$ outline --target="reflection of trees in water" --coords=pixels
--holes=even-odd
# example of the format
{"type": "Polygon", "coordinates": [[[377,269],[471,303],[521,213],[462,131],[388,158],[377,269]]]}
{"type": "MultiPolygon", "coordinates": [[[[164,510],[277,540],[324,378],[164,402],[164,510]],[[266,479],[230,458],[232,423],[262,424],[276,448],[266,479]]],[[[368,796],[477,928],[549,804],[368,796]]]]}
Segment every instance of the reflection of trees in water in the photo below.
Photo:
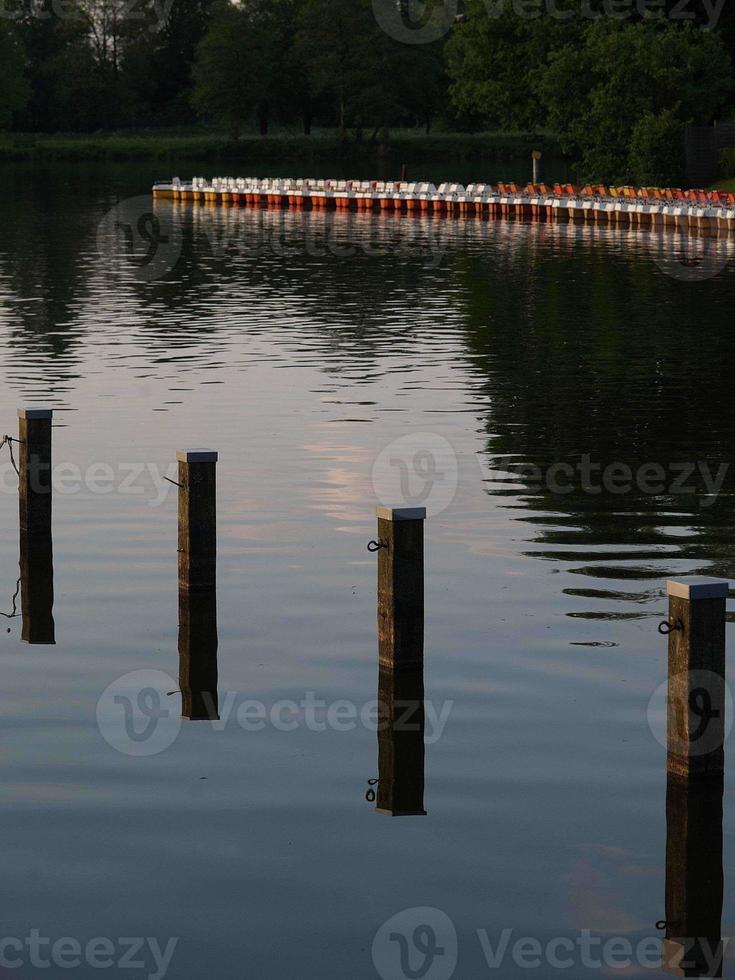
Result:
{"type": "Polygon", "coordinates": [[[355,360],[372,368],[381,345],[388,351],[401,336],[420,335],[425,326],[421,319],[437,302],[427,286],[425,262],[432,259],[430,234],[425,229],[416,237],[407,233],[414,225],[397,222],[395,227],[357,215],[298,214],[229,208],[173,208],[174,219],[184,238],[180,257],[166,276],[150,283],[137,278],[135,265],[113,260],[98,249],[98,227],[105,214],[122,199],[146,196],[152,175],[132,168],[115,171],[55,167],[28,174],[9,167],[1,209],[6,231],[0,258],[0,269],[7,298],[8,343],[26,363],[32,362],[47,384],[58,384],[74,376],[72,363],[86,323],[96,323],[101,331],[112,325],[117,334],[124,323],[134,322],[136,334],[154,357],[176,362],[177,348],[210,346],[226,325],[231,330],[241,324],[256,333],[290,322],[300,333],[314,329],[326,349],[330,371],[355,368],[355,360]]]}
{"type": "MultiPolygon", "coordinates": [[[[442,350],[442,328],[450,341],[460,325],[471,362],[485,379],[489,465],[497,472],[508,459],[533,463],[545,473],[557,461],[575,464],[587,453],[602,467],[620,461],[635,473],[646,464],[662,465],[668,487],[677,476],[672,464],[708,462],[714,475],[721,463],[732,463],[729,435],[735,413],[727,379],[734,359],[726,328],[728,273],[714,282],[684,283],[662,274],[652,258],[660,255],[662,237],[624,229],[353,214],[313,213],[182,207],[192,223],[192,270],[205,278],[212,270],[226,270],[228,291],[271,308],[274,296],[293,313],[300,329],[316,328],[329,340],[330,368],[341,372],[368,363],[378,372],[382,355],[401,350],[401,340],[426,338],[432,352],[442,350]],[[701,309],[713,310],[703,325],[701,309]]],[[[571,593],[593,599],[612,595],[604,580],[616,581],[615,597],[640,602],[658,597],[660,578],[668,572],[703,570],[726,575],[732,566],[732,551],[721,529],[732,524],[732,497],[726,493],[708,508],[695,494],[646,494],[633,484],[630,493],[585,493],[577,483],[571,493],[560,495],[522,481],[497,477],[488,485],[489,493],[514,496],[520,519],[538,527],[534,555],[571,564],[572,570],[599,581],[600,587],[571,589],[571,593]]]]}
{"type": "Polygon", "coordinates": [[[378,335],[388,328],[419,332],[421,310],[430,310],[434,304],[433,287],[438,284],[440,290],[449,283],[448,269],[442,265],[440,252],[452,238],[449,223],[356,213],[196,207],[181,209],[184,220],[191,220],[193,244],[192,269],[205,277],[214,268],[231,276],[233,288],[244,283],[267,298],[275,294],[302,301],[304,312],[317,319],[324,328],[337,323],[360,338],[370,328],[378,335]],[[439,283],[435,284],[431,272],[438,273],[439,283]],[[400,309],[391,305],[400,301],[400,309]]]}
{"type": "MultiPolygon", "coordinates": [[[[1,167],[4,191],[0,204],[3,238],[0,247],[0,298],[3,322],[7,325],[5,344],[23,366],[22,380],[27,383],[29,363],[43,378],[44,384],[60,386],[76,377],[77,352],[85,327],[85,318],[80,315],[92,292],[93,282],[100,276],[104,259],[97,250],[97,230],[103,215],[121,199],[147,190],[153,178],[149,166],[103,167],[96,165],[57,165],[9,166],[1,167]]],[[[13,384],[13,372],[6,370],[6,379],[13,384]]],[[[109,295],[112,283],[105,284],[109,295]]]]}
{"type": "Polygon", "coordinates": [[[693,494],[652,496],[633,486],[630,493],[586,493],[576,475],[571,493],[550,493],[545,482],[551,467],[560,460],[576,465],[586,453],[603,467],[618,461],[636,471],[645,464],[660,463],[668,472],[672,464],[707,460],[715,472],[720,463],[733,463],[731,434],[735,416],[730,380],[735,362],[730,336],[727,296],[732,292],[727,273],[715,282],[681,283],[652,270],[647,258],[619,262],[609,248],[587,250],[583,237],[596,232],[571,228],[547,229],[558,245],[552,251],[542,246],[542,237],[520,236],[516,249],[470,257],[462,274],[461,299],[468,350],[476,369],[486,378],[488,463],[493,472],[513,463],[532,463],[543,471],[541,481],[500,475],[488,482],[489,493],[514,497],[513,507],[532,512],[521,518],[537,526],[534,555],[571,562],[574,570],[597,578],[636,581],[636,596],[643,600],[659,593],[653,582],[669,571],[707,571],[715,575],[732,576],[735,554],[726,529],[733,524],[733,472],[728,474],[724,494],[708,508],[693,494]]]}
{"type": "Polygon", "coordinates": [[[102,213],[113,199],[111,175],[104,171],[83,167],[38,166],[31,171],[17,167],[3,168],[4,194],[0,203],[3,237],[0,247],[0,295],[4,297],[3,321],[6,325],[5,347],[13,363],[5,366],[5,383],[18,385],[28,391],[34,377],[42,385],[46,398],[52,390],[56,395],[70,386],[78,375],[78,351],[85,328],[78,311],[89,293],[89,276],[96,260],[96,229],[102,213]]]}
{"type": "Polygon", "coordinates": [[[99,218],[126,192],[137,196],[151,176],[134,170],[118,176],[59,170],[25,179],[14,169],[1,205],[6,231],[0,263],[13,303],[9,344],[25,359],[36,358],[49,381],[70,376],[81,323],[98,323],[116,340],[121,327],[109,317],[110,296],[135,326],[134,341],[154,363],[173,363],[179,371],[200,365],[209,352],[220,364],[224,347],[243,332],[256,338],[282,331],[288,357],[303,355],[351,383],[378,377],[390,358],[421,350],[436,358],[467,358],[479,377],[473,389],[487,406],[489,493],[511,498],[519,521],[535,525],[534,555],[566,563],[601,586],[570,591],[591,597],[607,594],[604,580],[617,580],[617,594],[643,600],[657,595],[657,580],[667,572],[706,569],[723,576],[732,571],[732,493],[724,493],[710,508],[685,495],[585,493],[576,479],[571,493],[550,494],[544,484],[498,473],[509,461],[532,463],[545,472],[558,461],[576,464],[586,453],[601,466],[620,461],[636,471],[645,464],[708,461],[712,467],[733,461],[731,442],[735,410],[730,384],[735,358],[729,332],[730,271],[702,283],[678,281],[664,274],[651,256],[660,256],[662,237],[621,229],[423,217],[307,212],[163,204],[181,225],[184,246],[173,274],[149,284],[130,273],[111,283],[95,249],[99,218]],[[457,354],[458,330],[466,347],[457,354]]]}
{"type": "Polygon", "coordinates": [[[360,379],[376,376],[383,356],[394,356],[429,333],[449,328],[446,295],[451,283],[453,257],[435,258],[446,245],[446,229],[439,235],[431,222],[353,213],[309,212],[249,208],[173,205],[184,230],[184,247],[175,282],[160,281],[147,288],[136,287],[145,316],[146,340],[156,346],[187,338],[192,329],[209,329],[226,315],[230,332],[241,327],[252,337],[282,329],[289,331],[289,344],[320,355],[324,372],[360,379]],[[158,306],[176,313],[174,336],[167,319],[165,331],[152,313],[158,306]]]}
{"type": "Polygon", "coordinates": [[[25,168],[3,168],[4,191],[0,204],[4,239],[0,247],[0,269],[9,300],[5,308],[5,317],[10,325],[9,344],[25,357],[47,358],[57,372],[60,358],[66,358],[75,345],[75,331],[69,327],[77,297],[84,288],[84,278],[81,266],[81,252],[94,237],[94,222],[90,222],[85,206],[90,194],[85,175],[72,169],[40,168],[30,173],[25,168]]]}

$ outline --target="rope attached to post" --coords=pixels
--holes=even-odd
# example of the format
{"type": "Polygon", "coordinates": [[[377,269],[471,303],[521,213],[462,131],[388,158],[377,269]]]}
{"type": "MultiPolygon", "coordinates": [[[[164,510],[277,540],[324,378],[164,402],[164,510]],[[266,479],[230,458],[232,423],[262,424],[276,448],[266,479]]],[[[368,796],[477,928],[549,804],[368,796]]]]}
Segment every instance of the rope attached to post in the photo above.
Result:
{"type": "Polygon", "coordinates": [[[9,619],[16,618],[18,614],[17,611],[17,598],[20,590],[21,578],[18,578],[15,592],[12,598],[12,612],[8,614],[9,613],[0,612],[0,616],[9,619]]]}
{"type": "Polygon", "coordinates": [[[18,477],[20,478],[20,473],[15,461],[12,443],[14,442],[19,443],[20,441],[5,434],[0,442],[0,450],[7,444],[9,449],[11,462],[18,477]]]}

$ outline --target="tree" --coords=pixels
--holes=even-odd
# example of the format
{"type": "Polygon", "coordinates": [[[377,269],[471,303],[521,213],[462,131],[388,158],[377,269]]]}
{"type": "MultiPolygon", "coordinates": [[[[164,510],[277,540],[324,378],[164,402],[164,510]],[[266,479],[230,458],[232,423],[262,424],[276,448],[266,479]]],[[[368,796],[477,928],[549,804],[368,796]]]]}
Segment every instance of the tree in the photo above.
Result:
{"type": "Polygon", "coordinates": [[[631,137],[628,164],[631,177],[636,183],[646,186],[671,187],[681,183],[685,169],[681,122],[673,109],[667,109],[660,113],[646,112],[635,124],[631,137]]]}
{"type": "Polygon", "coordinates": [[[443,44],[436,41],[424,44],[407,44],[392,37],[373,22],[365,36],[360,55],[361,70],[357,75],[359,89],[353,100],[353,110],[374,127],[375,132],[398,122],[421,122],[428,130],[441,98],[441,86],[443,79],[443,44]]]}
{"type": "Polygon", "coordinates": [[[25,75],[26,59],[18,37],[10,28],[0,21],[0,127],[5,127],[10,123],[13,116],[25,106],[31,92],[25,75]]]}
{"type": "Polygon", "coordinates": [[[123,99],[121,71],[125,53],[125,33],[130,30],[124,0],[79,0],[65,3],[64,16],[40,16],[34,4],[24,6],[17,28],[28,56],[28,73],[31,93],[27,109],[19,119],[21,126],[36,131],[83,130],[114,126],[120,121],[120,109],[123,99]]]}
{"type": "MultiPolygon", "coordinates": [[[[168,12],[153,35],[150,88],[148,98],[154,111],[159,114],[165,113],[167,122],[179,122],[191,117],[192,74],[197,48],[207,30],[212,11],[212,0],[173,0],[168,7],[168,12]]],[[[145,60],[148,46],[146,37],[142,37],[140,45],[141,62],[145,60]]],[[[139,72],[145,65],[140,65],[132,77],[140,77],[139,72]]]]}
{"type": "Polygon", "coordinates": [[[532,77],[550,128],[561,136],[563,149],[580,156],[585,179],[615,181],[633,179],[634,173],[666,169],[666,161],[652,156],[657,144],[664,155],[670,151],[675,127],[681,133],[687,123],[709,124],[732,92],[731,65],[720,39],[715,34],[679,24],[660,22],[623,23],[607,18],[589,25],[581,45],[568,44],[550,53],[546,64],[539,66],[532,77]],[[658,116],[662,120],[656,138],[648,138],[644,129],[658,116]]]}
{"type": "Polygon", "coordinates": [[[318,102],[309,85],[308,68],[298,43],[298,33],[300,22],[300,12],[304,5],[304,0],[269,0],[268,6],[269,28],[271,35],[270,55],[273,68],[268,100],[269,110],[282,121],[287,122],[300,120],[305,134],[309,136],[318,102]]]}
{"type": "Polygon", "coordinates": [[[0,128],[8,127],[14,115],[24,108],[30,96],[30,89],[26,75],[26,56],[18,33],[4,23],[0,21],[0,128]]]}
{"type": "Polygon", "coordinates": [[[362,0],[306,0],[299,14],[297,51],[302,63],[307,66],[307,75],[311,93],[316,97],[325,97],[332,101],[340,129],[344,131],[349,119],[357,113],[357,104],[360,100],[364,107],[363,88],[365,73],[366,37],[374,31],[366,3],[362,0]]]}
{"type": "Polygon", "coordinates": [[[718,35],[679,21],[660,19],[621,20],[610,16],[586,17],[568,8],[571,17],[519,16],[514,10],[482,0],[468,0],[466,17],[446,46],[454,109],[508,129],[549,129],[560,137],[564,151],[581,159],[582,176],[587,180],[628,181],[638,176],[679,172],[682,128],[690,122],[708,124],[725,103],[732,90],[730,59],[718,35]]]}
{"type": "Polygon", "coordinates": [[[305,68],[312,97],[326,99],[333,107],[332,112],[342,131],[351,123],[361,130],[363,125],[372,125],[375,131],[399,121],[419,119],[428,126],[441,96],[440,86],[443,70],[441,41],[425,44],[411,44],[395,38],[377,21],[372,0],[305,0],[300,13],[296,52],[305,68]]]}
{"type": "Polygon", "coordinates": [[[450,94],[454,108],[460,113],[481,117],[490,124],[509,130],[530,130],[542,125],[544,113],[533,82],[533,72],[545,62],[550,52],[563,43],[563,38],[574,39],[579,33],[579,20],[559,22],[547,16],[530,18],[519,17],[510,5],[501,4],[494,15],[485,0],[468,0],[464,19],[454,29],[446,45],[447,69],[450,81],[450,94]]]}
{"type": "Polygon", "coordinates": [[[409,52],[404,69],[404,100],[407,108],[416,121],[424,125],[428,135],[434,116],[438,113],[444,102],[448,83],[445,71],[445,45],[443,41],[435,42],[416,46],[409,52]]]}
{"type": "Polygon", "coordinates": [[[26,62],[23,50],[16,34],[0,22],[0,127],[6,127],[11,121],[13,115],[24,107],[29,97],[30,92],[25,73],[26,62]]]}
{"type": "Polygon", "coordinates": [[[269,34],[267,20],[252,6],[235,7],[226,0],[215,8],[209,28],[198,47],[194,69],[194,105],[200,112],[228,125],[234,138],[238,138],[243,125],[258,109],[261,114],[272,83],[273,65],[269,55],[272,38],[269,34]]]}

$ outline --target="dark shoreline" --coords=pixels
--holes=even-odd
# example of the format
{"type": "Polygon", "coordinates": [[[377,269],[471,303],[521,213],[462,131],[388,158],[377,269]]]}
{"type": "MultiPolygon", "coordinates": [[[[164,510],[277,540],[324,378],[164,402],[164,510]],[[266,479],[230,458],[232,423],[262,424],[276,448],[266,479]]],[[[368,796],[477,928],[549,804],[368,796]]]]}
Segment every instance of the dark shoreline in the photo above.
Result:
{"type": "Polygon", "coordinates": [[[327,161],[336,159],[374,161],[402,159],[410,163],[438,158],[456,160],[509,160],[529,156],[536,148],[555,160],[563,157],[554,137],[525,134],[481,133],[440,133],[427,135],[399,132],[379,141],[326,131],[312,136],[277,134],[267,137],[247,136],[235,141],[222,134],[199,134],[173,135],[148,132],[143,134],[90,134],[62,136],[37,134],[5,134],[0,137],[0,162],[107,161],[194,160],[215,162],[276,161],[327,161]]]}

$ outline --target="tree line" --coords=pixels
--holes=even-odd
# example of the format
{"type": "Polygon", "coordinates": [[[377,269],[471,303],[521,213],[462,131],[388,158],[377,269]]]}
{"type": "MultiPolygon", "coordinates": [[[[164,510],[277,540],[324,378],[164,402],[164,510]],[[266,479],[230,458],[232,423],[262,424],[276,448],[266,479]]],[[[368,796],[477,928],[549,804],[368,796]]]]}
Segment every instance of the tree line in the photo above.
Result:
{"type": "Polygon", "coordinates": [[[199,122],[227,130],[234,140],[253,127],[265,136],[274,124],[300,127],[307,136],[315,125],[337,127],[357,138],[376,139],[390,126],[465,130],[543,131],[556,134],[564,151],[580,161],[580,174],[589,180],[634,180],[662,183],[680,180],[683,126],[725,117],[734,91],[731,54],[735,49],[735,13],[710,0],[691,0],[691,10],[677,0],[425,0],[418,10],[412,0],[129,0],[4,0],[0,20],[0,125],[22,132],[65,132],[190,125],[199,122]]]}

